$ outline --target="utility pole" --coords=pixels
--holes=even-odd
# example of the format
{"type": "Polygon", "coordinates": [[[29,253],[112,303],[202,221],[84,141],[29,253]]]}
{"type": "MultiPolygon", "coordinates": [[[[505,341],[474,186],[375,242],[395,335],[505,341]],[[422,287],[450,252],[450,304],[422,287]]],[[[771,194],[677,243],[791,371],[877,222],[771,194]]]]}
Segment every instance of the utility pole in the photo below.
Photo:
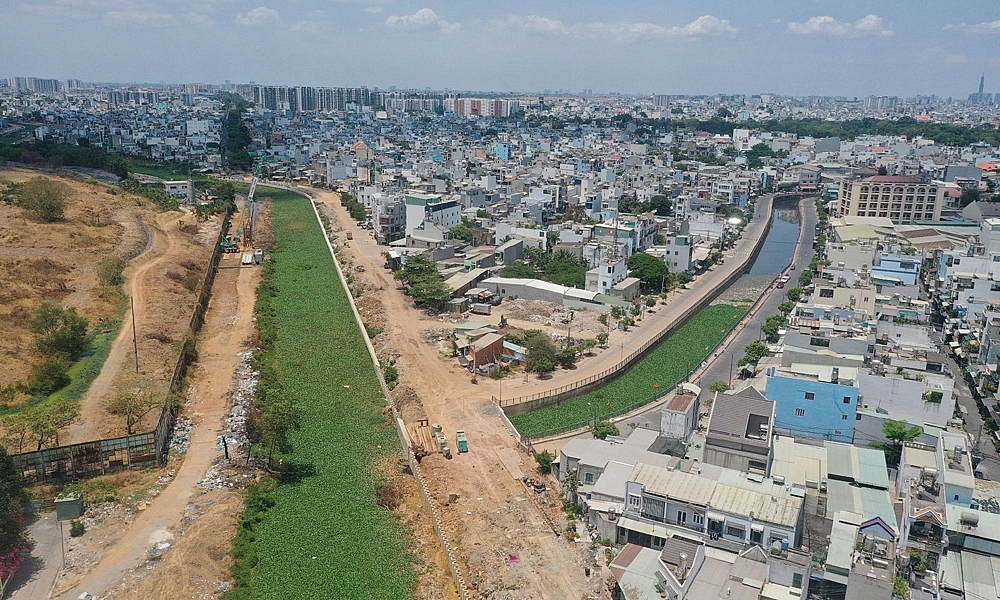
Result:
{"type": "Polygon", "coordinates": [[[139,366],[137,344],[137,334],[135,317],[134,302],[134,297],[130,296],[131,315],[133,331],[133,339],[135,358],[135,370],[138,375],[139,372],[139,366]]]}

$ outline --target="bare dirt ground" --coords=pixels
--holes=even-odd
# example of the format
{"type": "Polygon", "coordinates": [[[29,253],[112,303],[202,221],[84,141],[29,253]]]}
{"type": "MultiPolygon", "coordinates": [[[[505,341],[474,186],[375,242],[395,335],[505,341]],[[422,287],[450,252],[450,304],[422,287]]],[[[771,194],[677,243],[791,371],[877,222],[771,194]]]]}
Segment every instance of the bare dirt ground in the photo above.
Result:
{"type": "MultiPolygon", "coordinates": [[[[75,599],[85,591],[100,597],[114,590],[113,597],[147,598],[216,597],[227,587],[229,558],[227,554],[240,508],[241,498],[228,488],[205,491],[203,483],[211,467],[222,460],[222,452],[216,444],[229,408],[229,398],[240,361],[239,354],[253,335],[252,310],[261,270],[255,268],[238,268],[238,254],[224,257],[217,276],[205,323],[198,339],[199,360],[190,373],[184,413],[192,422],[183,462],[172,461],[167,467],[176,470],[159,493],[149,499],[128,525],[111,522],[101,549],[86,572],[69,572],[60,577],[54,598],[75,599]]],[[[101,536],[101,529],[97,526],[92,535],[101,536]]]]}
{"type": "Polygon", "coordinates": [[[385,319],[385,330],[374,337],[380,354],[395,356],[402,387],[393,394],[400,400],[404,419],[423,414],[442,425],[451,440],[456,429],[466,430],[471,450],[449,461],[438,455],[427,456],[422,463],[432,495],[440,500],[447,531],[458,547],[458,559],[474,594],[491,599],[606,597],[603,580],[597,572],[590,578],[584,577],[584,567],[593,564],[585,544],[574,543],[554,532],[551,523],[559,523],[528,498],[526,488],[501,464],[501,454],[526,474],[532,467],[524,463],[526,456],[516,454],[514,443],[489,401],[489,385],[475,386],[458,364],[443,361],[435,347],[423,341],[426,330],[441,323],[414,309],[409,299],[397,291],[391,273],[383,269],[382,249],[375,244],[369,232],[351,223],[335,193],[313,190],[321,210],[329,219],[336,239],[345,228],[353,233],[354,241],[335,240],[342,248],[340,258],[352,274],[351,290],[365,289],[358,301],[385,319]],[[378,304],[366,305],[365,294],[377,296],[378,304]]]}
{"type": "MultiPolygon", "coordinates": [[[[126,434],[121,419],[107,414],[102,405],[117,379],[125,373],[135,372],[135,349],[133,345],[133,307],[140,374],[162,393],[166,392],[180,346],[187,332],[193,310],[221,222],[220,216],[201,222],[187,212],[161,212],[147,221],[153,239],[150,247],[125,270],[125,291],[131,301],[124,317],[122,326],[101,372],[82,399],[80,420],[68,430],[67,442],[72,443],[126,434]]],[[[158,414],[153,411],[134,430],[145,431],[155,424],[158,414]]]]}
{"type": "Polygon", "coordinates": [[[110,193],[106,186],[27,169],[2,169],[0,173],[0,181],[22,183],[34,177],[41,176],[62,182],[70,188],[65,219],[56,223],[40,223],[28,218],[23,209],[0,202],[0,348],[0,359],[4,366],[0,371],[0,387],[24,379],[32,367],[34,357],[30,349],[32,341],[28,323],[35,309],[46,299],[74,308],[92,323],[105,319],[116,319],[120,314],[120,299],[100,286],[96,273],[97,262],[116,255],[136,256],[146,244],[146,236],[140,221],[152,213],[151,209],[132,199],[110,193]]]}

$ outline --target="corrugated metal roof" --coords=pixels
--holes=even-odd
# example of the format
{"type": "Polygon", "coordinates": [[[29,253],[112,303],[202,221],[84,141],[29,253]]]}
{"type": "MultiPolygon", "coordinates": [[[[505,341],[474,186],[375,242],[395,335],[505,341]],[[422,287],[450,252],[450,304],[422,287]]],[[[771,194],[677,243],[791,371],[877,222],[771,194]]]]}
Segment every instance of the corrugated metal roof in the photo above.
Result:
{"type": "Polygon", "coordinates": [[[962,552],[963,578],[965,597],[969,600],[994,600],[1000,596],[1000,587],[997,583],[995,574],[1000,571],[1000,558],[985,556],[968,552],[962,552]]]}
{"type": "Polygon", "coordinates": [[[803,499],[790,496],[779,497],[769,492],[724,484],[712,479],[694,474],[639,463],[633,470],[629,480],[641,484],[646,492],[699,506],[710,506],[718,511],[735,515],[747,516],[753,513],[754,519],[788,527],[796,527],[803,499]]]}
{"type": "Polygon", "coordinates": [[[855,481],[861,485],[888,489],[888,474],[883,451],[870,448],[863,448],[836,442],[826,442],[825,446],[827,450],[827,470],[830,477],[855,481]]]}

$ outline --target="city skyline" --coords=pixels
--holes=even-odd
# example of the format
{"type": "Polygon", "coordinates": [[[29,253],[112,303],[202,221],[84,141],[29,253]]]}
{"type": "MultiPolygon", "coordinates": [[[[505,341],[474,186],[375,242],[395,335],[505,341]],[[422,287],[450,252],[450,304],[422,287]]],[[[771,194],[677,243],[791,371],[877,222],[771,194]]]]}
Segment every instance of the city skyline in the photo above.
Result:
{"type": "Polygon", "coordinates": [[[0,73],[99,81],[256,82],[274,85],[352,86],[513,91],[568,90],[649,94],[773,93],[800,96],[936,95],[960,98],[973,91],[985,72],[988,92],[1000,91],[1000,43],[1000,6],[983,4],[959,6],[909,2],[904,13],[895,2],[804,3],[769,2],[765,10],[717,2],[686,5],[637,2],[624,7],[590,3],[549,2],[542,6],[515,1],[496,7],[436,2],[299,0],[295,2],[159,0],[29,0],[13,6],[12,17],[0,25],[0,73]]]}

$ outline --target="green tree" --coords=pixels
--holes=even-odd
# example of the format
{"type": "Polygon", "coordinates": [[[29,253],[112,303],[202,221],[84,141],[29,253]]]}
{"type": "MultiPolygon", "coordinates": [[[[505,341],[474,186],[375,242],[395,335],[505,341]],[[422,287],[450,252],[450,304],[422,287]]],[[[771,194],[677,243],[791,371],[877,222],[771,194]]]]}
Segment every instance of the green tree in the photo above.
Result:
{"type": "Polygon", "coordinates": [[[86,319],[78,314],[74,308],[65,309],[52,302],[43,302],[38,308],[29,324],[31,332],[36,336],[35,347],[42,355],[61,357],[71,362],[79,359],[89,347],[91,339],[88,331],[89,325],[86,319]]]}
{"type": "Polygon", "coordinates": [[[26,382],[21,384],[21,390],[28,394],[35,396],[47,396],[61,389],[70,383],[71,379],[68,374],[68,368],[65,361],[60,356],[45,356],[34,366],[26,382]]]}
{"type": "Polygon", "coordinates": [[[530,330],[525,333],[525,346],[527,350],[527,355],[526,366],[528,370],[541,374],[547,373],[552,371],[556,368],[558,350],[548,335],[538,330],[530,330]]]}
{"type": "Polygon", "coordinates": [[[513,263],[505,267],[499,272],[502,277],[516,278],[535,279],[539,277],[540,273],[529,264],[522,260],[515,260],[513,263]]]}
{"type": "Polygon", "coordinates": [[[796,303],[801,299],[802,295],[802,289],[797,287],[786,290],[785,294],[789,302],[796,303]]]}
{"type": "Polygon", "coordinates": [[[577,360],[577,353],[575,349],[571,348],[567,348],[558,352],[556,358],[559,365],[565,369],[569,369],[573,367],[577,360]]]}
{"type": "Polygon", "coordinates": [[[974,202],[980,201],[981,197],[980,190],[973,188],[969,189],[963,190],[960,196],[959,203],[960,207],[965,207],[974,202]]]}
{"type": "Polygon", "coordinates": [[[543,271],[545,280],[562,286],[581,288],[585,286],[587,266],[586,262],[566,250],[557,250],[549,259],[544,261],[543,271]]]}
{"type": "Polygon", "coordinates": [[[794,310],[795,302],[790,300],[780,304],[778,308],[781,313],[786,316],[794,310]]]}
{"type": "Polygon", "coordinates": [[[668,281],[672,276],[669,269],[664,261],[645,253],[637,253],[628,258],[627,264],[630,275],[641,280],[644,289],[653,292],[662,292],[668,281]]]}
{"type": "Polygon", "coordinates": [[[62,220],[65,212],[66,202],[70,192],[70,187],[61,182],[42,177],[35,177],[17,187],[17,204],[30,213],[38,220],[46,222],[54,222],[62,220]]]}
{"type": "Polygon", "coordinates": [[[556,458],[554,454],[547,450],[545,450],[540,453],[536,454],[535,458],[538,468],[541,473],[548,474],[551,472],[551,466],[556,458]]]}
{"type": "Polygon", "coordinates": [[[729,390],[730,386],[727,382],[723,381],[714,381],[709,384],[708,390],[714,393],[721,393],[729,390]]]}
{"type": "Polygon", "coordinates": [[[596,339],[599,345],[606,348],[607,344],[609,335],[605,332],[601,332],[596,335],[596,339]]]}
{"type": "Polygon", "coordinates": [[[918,426],[909,427],[905,421],[888,419],[883,422],[883,434],[889,443],[872,442],[872,446],[883,450],[886,455],[887,465],[892,466],[897,465],[900,459],[903,445],[904,443],[913,441],[923,433],[922,427],[918,426]]]}
{"type": "Polygon", "coordinates": [[[746,365],[758,363],[762,358],[769,356],[769,351],[767,345],[760,341],[754,341],[745,346],[745,356],[739,360],[737,364],[742,367],[746,365]]]}
{"type": "Polygon", "coordinates": [[[466,218],[460,223],[449,230],[449,238],[453,240],[458,240],[470,245],[474,240],[474,223],[469,222],[466,218]]]}
{"type": "Polygon", "coordinates": [[[673,202],[667,195],[655,195],[650,199],[649,208],[658,216],[671,216],[673,212],[673,202]]]}
{"type": "Polygon", "coordinates": [[[3,572],[4,563],[9,560],[15,566],[26,557],[17,551],[23,551],[27,546],[26,527],[23,516],[24,506],[27,496],[19,470],[4,448],[0,445],[0,578],[6,582],[9,573],[3,572]],[[14,552],[18,552],[18,557],[13,556],[14,552]]]}
{"type": "Polygon", "coordinates": [[[603,440],[606,439],[608,435],[616,436],[620,435],[620,431],[617,425],[605,420],[597,420],[592,429],[592,433],[595,438],[603,440]]]}
{"type": "Polygon", "coordinates": [[[774,343],[778,341],[780,328],[784,325],[785,319],[783,314],[774,315],[767,318],[761,329],[762,333],[766,336],[768,342],[774,343]]]}
{"type": "Polygon", "coordinates": [[[122,179],[128,178],[129,173],[129,166],[128,161],[123,158],[119,157],[112,160],[109,166],[109,171],[122,179]]]}

